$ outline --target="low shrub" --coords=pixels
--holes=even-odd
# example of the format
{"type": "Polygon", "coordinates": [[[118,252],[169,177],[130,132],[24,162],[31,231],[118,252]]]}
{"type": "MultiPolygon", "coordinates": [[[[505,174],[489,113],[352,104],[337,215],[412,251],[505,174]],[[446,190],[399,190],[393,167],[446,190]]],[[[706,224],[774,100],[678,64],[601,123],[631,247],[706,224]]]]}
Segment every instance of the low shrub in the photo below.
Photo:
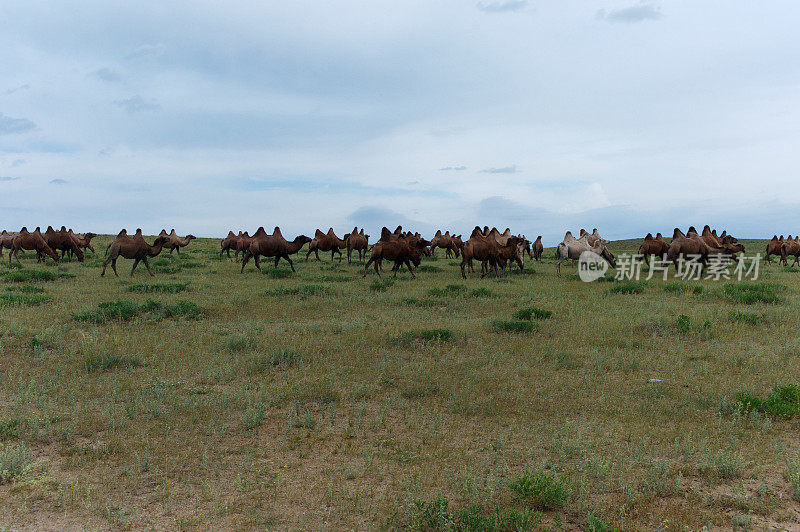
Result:
{"type": "Polygon", "coordinates": [[[509,488],[516,493],[517,498],[533,509],[540,510],[552,510],[562,508],[570,494],[570,490],[561,479],[554,475],[542,470],[536,471],[527,471],[519,475],[509,484],[509,488]]]}
{"type": "Polygon", "coordinates": [[[736,394],[736,402],[742,405],[742,410],[747,411],[754,410],[758,412],[777,417],[787,418],[791,418],[800,414],[800,386],[792,384],[776,386],[765,400],[746,392],[740,392],[736,394]]]}

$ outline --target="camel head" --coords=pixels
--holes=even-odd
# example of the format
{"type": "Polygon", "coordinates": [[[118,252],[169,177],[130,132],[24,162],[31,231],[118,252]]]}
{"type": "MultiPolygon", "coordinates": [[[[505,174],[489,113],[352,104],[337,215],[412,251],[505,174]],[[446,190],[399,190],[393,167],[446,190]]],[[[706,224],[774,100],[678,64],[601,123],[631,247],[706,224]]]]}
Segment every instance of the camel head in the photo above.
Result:
{"type": "Polygon", "coordinates": [[[196,239],[195,235],[189,234],[185,237],[187,241],[190,241],[196,239]]]}
{"type": "Polygon", "coordinates": [[[154,242],[152,247],[155,247],[162,246],[169,241],[169,239],[168,235],[160,235],[158,236],[157,236],[154,242]]]}
{"type": "Polygon", "coordinates": [[[616,261],[614,256],[608,249],[605,245],[602,245],[599,253],[598,254],[604,258],[609,264],[612,268],[616,268],[616,261]]]}
{"type": "Polygon", "coordinates": [[[313,239],[305,235],[299,235],[292,241],[296,244],[300,244],[301,247],[307,243],[311,242],[312,240],[313,239]]]}

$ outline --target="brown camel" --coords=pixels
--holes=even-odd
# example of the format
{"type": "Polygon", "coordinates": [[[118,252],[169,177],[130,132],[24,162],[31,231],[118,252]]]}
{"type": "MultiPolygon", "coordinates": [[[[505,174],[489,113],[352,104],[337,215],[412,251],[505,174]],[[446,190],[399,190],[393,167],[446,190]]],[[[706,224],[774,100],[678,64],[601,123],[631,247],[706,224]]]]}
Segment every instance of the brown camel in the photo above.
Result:
{"type": "Polygon", "coordinates": [[[505,245],[499,244],[497,240],[486,227],[483,232],[477,225],[473,231],[470,237],[464,244],[462,251],[461,273],[463,278],[466,279],[466,268],[473,272],[472,263],[473,259],[481,261],[482,265],[482,269],[481,278],[485,277],[491,269],[499,276],[498,266],[503,254],[519,253],[518,247],[521,240],[517,237],[509,236],[505,245]],[[508,248],[502,251],[501,248],[508,248]]]}
{"type": "Polygon", "coordinates": [[[340,249],[346,249],[346,242],[335,235],[333,228],[329,228],[328,234],[323,233],[318,229],[316,230],[314,239],[312,241],[309,246],[309,250],[306,257],[306,262],[313,251],[318,261],[319,259],[319,251],[331,251],[332,263],[336,252],[339,254],[339,258],[340,262],[344,258],[340,249]]]}
{"type": "Polygon", "coordinates": [[[782,234],[779,239],[775,234],[767,245],[766,249],[765,262],[771,262],[770,257],[772,255],[781,256],[781,248],[785,241],[782,234]]]}
{"type": "Polygon", "coordinates": [[[251,243],[248,249],[243,253],[242,262],[241,273],[249,259],[253,256],[255,265],[260,272],[260,257],[275,257],[275,267],[277,267],[280,259],[283,258],[289,263],[293,273],[295,270],[290,255],[296,253],[307,243],[311,241],[311,238],[305,235],[298,236],[291,242],[287,241],[282,235],[279,227],[275,227],[272,235],[267,235],[262,226],[254,235],[251,243]]]}
{"type": "Polygon", "coordinates": [[[436,248],[440,248],[445,250],[445,257],[450,259],[453,255],[457,257],[459,253],[459,249],[456,244],[455,237],[450,235],[449,230],[442,234],[441,230],[437,230],[436,234],[431,241],[431,251],[435,251],[436,248]]]}
{"type": "Polygon", "coordinates": [[[9,265],[13,256],[19,262],[18,254],[20,249],[27,250],[35,250],[37,254],[37,261],[44,261],[44,255],[49,255],[56,262],[60,261],[57,253],[48,245],[40,231],[38,226],[34,232],[29,232],[25,226],[14,237],[12,243],[12,250],[9,254],[9,265]]]}
{"type": "Polygon", "coordinates": [[[246,249],[248,249],[253,237],[249,235],[247,231],[239,235],[236,240],[234,246],[235,256],[240,252],[243,254],[246,249]]]}
{"type": "Polygon", "coordinates": [[[531,247],[532,258],[539,261],[543,252],[542,236],[540,234],[532,244],[531,247]]]}
{"type": "Polygon", "coordinates": [[[63,260],[64,253],[68,252],[72,254],[75,254],[79,262],[83,262],[84,258],[83,252],[74,239],[69,233],[63,225],[59,231],[56,231],[49,225],[43,236],[48,245],[55,251],[61,251],[63,260]]]}
{"type": "MultiPolygon", "coordinates": [[[[92,232],[87,232],[82,235],[75,234],[71,228],[68,233],[70,237],[74,240],[77,246],[83,250],[87,249],[94,253],[96,252],[91,244],[91,240],[98,235],[92,232]]],[[[69,250],[67,253],[69,258],[71,259],[71,253],[69,250]]],[[[62,261],[63,259],[63,252],[62,254],[62,261]]]]}
{"type": "Polygon", "coordinates": [[[365,265],[363,277],[365,278],[370,264],[374,264],[374,268],[379,277],[381,277],[380,269],[383,259],[394,261],[393,271],[395,276],[404,263],[408,267],[413,279],[415,276],[412,265],[418,266],[425,249],[430,245],[430,241],[424,239],[418,234],[403,234],[400,226],[395,233],[390,233],[388,229],[384,226],[380,240],[373,246],[371,256],[365,265]]]}
{"type": "Polygon", "coordinates": [[[369,242],[369,235],[366,235],[363,227],[359,232],[357,227],[354,227],[353,231],[344,236],[344,240],[346,244],[348,264],[351,264],[351,255],[353,250],[358,251],[359,260],[363,260],[364,257],[369,247],[368,240],[369,242]]]}
{"type": "Polygon", "coordinates": [[[169,234],[166,234],[165,230],[162,230],[163,235],[160,234],[159,236],[167,236],[168,240],[164,247],[170,249],[170,256],[173,251],[177,250],[177,255],[180,256],[180,248],[183,247],[188,246],[191,241],[196,238],[194,235],[189,234],[185,237],[182,238],[178,236],[174,228],[173,228],[169,234]]]}
{"type": "Polygon", "coordinates": [[[675,264],[676,268],[678,267],[678,261],[681,257],[685,258],[693,256],[697,256],[701,264],[705,266],[707,263],[709,255],[719,255],[726,254],[726,250],[722,248],[709,246],[698,234],[694,227],[690,227],[686,234],[682,233],[678,228],[674,228],[673,239],[669,246],[667,253],[667,259],[675,264]]]}
{"type": "Polygon", "coordinates": [[[168,242],[170,238],[159,235],[155,240],[152,246],[145,241],[142,235],[141,229],[137,229],[136,233],[134,237],[128,237],[125,229],[116,237],[109,247],[108,256],[104,262],[101,277],[105,275],[106,269],[110,262],[116,277],[117,275],[116,262],[119,257],[130,259],[134,259],[131,275],[132,277],[136,267],[140,261],[144,262],[148,272],[152,277],[153,274],[149,267],[148,258],[157,256],[168,242]]]}
{"type": "Polygon", "coordinates": [[[12,248],[13,239],[16,233],[10,233],[4,230],[0,234],[0,257],[2,257],[4,248],[11,250],[12,248]]]}
{"type": "Polygon", "coordinates": [[[648,233],[645,238],[639,249],[638,254],[643,256],[645,262],[649,267],[649,257],[652,255],[661,258],[668,252],[669,245],[663,238],[661,233],[659,231],[654,238],[651,233],[648,233]]]}
{"type": "Polygon", "coordinates": [[[786,266],[788,266],[787,258],[789,255],[794,256],[793,266],[800,262],[800,236],[795,236],[794,239],[789,235],[785,242],[781,246],[781,257],[780,261],[786,266]]]}
{"type": "MultiPolygon", "coordinates": [[[[222,257],[223,253],[227,252],[228,259],[231,259],[230,252],[233,248],[235,257],[238,252],[235,249],[235,244],[238,237],[233,231],[229,231],[228,235],[221,242],[220,260],[222,257]]],[[[241,230],[238,235],[241,236],[241,230]]]]}

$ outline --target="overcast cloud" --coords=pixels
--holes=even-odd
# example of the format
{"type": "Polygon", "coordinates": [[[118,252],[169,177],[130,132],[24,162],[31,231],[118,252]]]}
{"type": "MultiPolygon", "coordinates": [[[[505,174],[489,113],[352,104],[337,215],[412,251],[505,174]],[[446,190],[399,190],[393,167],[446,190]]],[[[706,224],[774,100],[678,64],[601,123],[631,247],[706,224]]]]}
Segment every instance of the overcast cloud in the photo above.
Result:
{"type": "Polygon", "coordinates": [[[593,226],[612,239],[708,223],[754,237],[800,232],[794,224],[800,201],[800,151],[800,44],[796,29],[800,4],[791,1],[726,3],[609,1],[568,3],[523,1],[283,2],[57,2],[8,0],[0,4],[0,188],[4,200],[0,228],[55,225],[108,233],[139,227],[152,234],[165,227],[204,236],[223,236],[231,229],[281,226],[286,235],[334,227],[341,233],[358,223],[377,236],[381,225],[468,232],[475,224],[499,225],[555,242],[568,229],[593,226]]]}

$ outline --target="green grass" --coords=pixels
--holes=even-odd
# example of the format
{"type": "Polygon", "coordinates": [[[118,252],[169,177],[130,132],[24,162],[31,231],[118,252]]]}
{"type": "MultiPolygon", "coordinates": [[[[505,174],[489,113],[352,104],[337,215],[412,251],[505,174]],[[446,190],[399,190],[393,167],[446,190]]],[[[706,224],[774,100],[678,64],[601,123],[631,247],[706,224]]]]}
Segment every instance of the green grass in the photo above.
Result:
{"type": "Polygon", "coordinates": [[[51,300],[52,299],[48,296],[33,293],[35,294],[0,294],[0,307],[5,306],[19,305],[24,306],[38,306],[51,300]]]}
{"type": "Polygon", "coordinates": [[[514,318],[520,320],[525,320],[529,321],[534,320],[541,320],[548,319],[553,315],[552,311],[547,310],[535,307],[531,307],[518,310],[513,315],[514,318]]]}
{"type": "Polygon", "coordinates": [[[535,331],[537,327],[537,323],[530,321],[515,321],[498,319],[492,321],[492,328],[498,332],[513,332],[518,333],[535,331]]]}
{"type": "Polygon", "coordinates": [[[614,294],[639,294],[643,293],[647,282],[641,281],[618,281],[609,289],[609,293],[614,294]]]}
{"type": "Polygon", "coordinates": [[[264,274],[274,279],[282,279],[292,277],[294,273],[290,268],[276,268],[266,268],[262,270],[264,274]]]}
{"type": "Polygon", "coordinates": [[[74,278],[75,274],[63,272],[56,272],[48,270],[39,270],[19,269],[17,270],[8,271],[3,274],[3,279],[7,282],[20,282],[43,281],[53,281],[60,278],[74,278]]]}
{"type": "Polygon", "coordinates": [[[188,283],[140,283],[138,284],[131,285],[126,288],[126,292],[149,293],[176,293],[184,291],[188,288],[188,283]]]}
{"type": "Polygon", "coordinates": [[[783,300],[778,294],[778,290],[782,287],[776,283],[755,282],[744,282],[740,283],[732,283],[726,284],[723,288],[724,297],[733,302],[741,304],[768,303],[772,304],[777,303],[783,300]]]}
{"type": "MultiPolygon", "coordinates": [[[[120,258],[120,277],[100,276],[101,266],[93,261],[38,265],[32,253],[23,254],[21,267],[1,265],[0,275],[22,271],[46,272],[4,284],[0,294],[50,297],[42,306],[16,304],[0,308],[0,452],[15,471],[0,487],[0,521],[12,529],[58,528],[213,529],[595,530],[714,529],[789,522],[800,506],[800,481],[794,387],[800,374],[800,314],[796,311],[800,276],[775,264],[763,266],[758,284],[774,285],[779,301],[765,304],[761,287],[750,305],[729,300],[724,282],[651,279],[638,295],[608,295],[620,282],[587,283],[556,276],[552,248],[536,266],[536,274],[461,279],[458,259],[421,263],[437,267],[413,278],[407,272],[362,278],[363,265],[296,260],[296,273],[287,277],[238,273],[242,264],[218,258],[219,241],[198,238],[184,254],[161,263],[170,273],[128,275],[132,261],[120,258]]],[[[614,254],[637,252],[639,241],[611,242],[614,254]]],[[[100,258],[113,237],[97,237],[100,258]]],[[[747,249],[763,249],[767,242],[745,240],[747,249]]]]}
{"type": "Polygon", "coordinates": [[[0,485],[12,483],[25,474],[31,463],[30,451],[25,444],[15,444],[11,445],[5,444],[0,444],[0,485]]]}

